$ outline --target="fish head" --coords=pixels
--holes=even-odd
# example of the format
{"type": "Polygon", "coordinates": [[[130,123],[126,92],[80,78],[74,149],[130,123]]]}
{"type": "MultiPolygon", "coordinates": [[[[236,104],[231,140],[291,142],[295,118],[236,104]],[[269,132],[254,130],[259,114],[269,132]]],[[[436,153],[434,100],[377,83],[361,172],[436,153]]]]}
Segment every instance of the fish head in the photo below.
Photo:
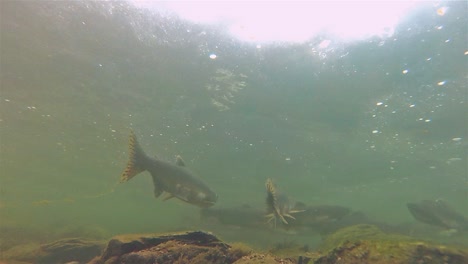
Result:
{"type": "Polygon", "coordinates": [[[186,187],[182,187],[178,185],[176,191],[173,195],[186,202],[203,208],[207,208],[212,206],[216,203],[218,198],[217,194],[208,188],[194,188],[186,187]]]}
{"type": "Polygon", "coordinates": [[[191,199],[191,203],[192,203],[202,208],[206,208],[212,206],[217,202],[218,198],[217,194],[210,190],[197,190],[193,198],[191,199]]]}

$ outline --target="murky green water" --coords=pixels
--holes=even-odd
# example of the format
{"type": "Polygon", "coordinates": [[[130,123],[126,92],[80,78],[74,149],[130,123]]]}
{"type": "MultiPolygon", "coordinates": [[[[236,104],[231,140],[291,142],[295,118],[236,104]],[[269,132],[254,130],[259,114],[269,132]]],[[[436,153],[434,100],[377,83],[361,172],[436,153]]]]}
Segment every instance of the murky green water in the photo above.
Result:
{"type": "MultiPolygon", "coordinates": [[[[468,216],[467,127],[467,26],[466,5],[462,2],[451,2],[448,15],[438,17],[434,8],[421,10],[400,25],[393,36],[384,40],[375,38],[349,43],[334,43],[323,50],[318,47],[322,40],[318,38],[302,44],[275,44],[258,46],[237,41],[215,26],[203,26],[137,9],[123,3],[3,1],[1,5],[0,171],[0,226],[5,236],[34,237],[42,241],[60,237],[81,236],[104,238],[121,233],[154,232],[204,228],[231,239],[269,244],[272,240],[247,232],[200,224],[199,209],[174,199],[164,202],[154,199],[151,177],[145,173],[124,184],[116,184],[127,161],[128,132],[133,129],[147,153],[169,161],[177,154],[219,194],[218,208],[245,204],[263,209],[265,196],[264,181],[270,177],[294,200],[316,205],[326,204],[339,205],[362,211],[373,219],[395,225],[408,224],[427,229],[432,239],[448,242],[467,243],[466,239],[433,234],[435,229],[414,220],[406,208],[406,203],[429,199],[443,199],[461,213],[468,216]]],[[[279,234],[278,240],[295,240],[294,235],[279,234]]],[[[301,239],[315,241],[320,238],[311,236],[301,239]]]]}

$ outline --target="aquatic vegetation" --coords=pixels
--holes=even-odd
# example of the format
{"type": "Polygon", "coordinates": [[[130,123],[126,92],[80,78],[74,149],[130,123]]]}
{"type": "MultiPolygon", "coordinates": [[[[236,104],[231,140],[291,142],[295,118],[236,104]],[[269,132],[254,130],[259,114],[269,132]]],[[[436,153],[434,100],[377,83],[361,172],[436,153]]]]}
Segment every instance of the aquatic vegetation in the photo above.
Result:
{"type": "Polygon", "coordinates": [[[345,263],[353,264],[356,263],[377,263],[381,264],[394,263],[429,263],[433,264],[444,263],[466,263],[468,260],[468,252],[465,250],[416,240],[416,239],[406,236],[382,232],[379,228],[371,225],[357,225],[341,229],[326,238],[322,247],[325,253],[313,263],[322,264],[335,263],[339,260],[345,263]]]}

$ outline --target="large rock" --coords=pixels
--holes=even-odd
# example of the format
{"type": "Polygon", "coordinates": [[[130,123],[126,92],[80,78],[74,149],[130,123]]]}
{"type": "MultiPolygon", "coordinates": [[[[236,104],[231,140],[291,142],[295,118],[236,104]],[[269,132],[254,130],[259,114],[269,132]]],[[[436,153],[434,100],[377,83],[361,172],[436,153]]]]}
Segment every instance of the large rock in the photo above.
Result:
{"type": "Polygon", "coordinates": [[[211,234],[199,231],[173,234],[159,235],[133,235],[117,236],[110,240],[106,248],[101,256],[90,262],[94,264],[111,264],[124,263],[128,264],[161,263],[232,263],[250,252],[239,250],[233,250],[229,245],[224,243],[211,234]]]}
{"type": "Polygon", "coordinates": [[[129,264],[176,263],[180,264],[187,263],[228,263],[241,264],[268,263],[337,264],[341,263],[350,264],[364,264],[368,263],[385,264],[422,263],[426,264],[453,263],[468,263],[468,250],[453,247],[438,245],[397,234],[385,233],[375,226],[369,225],[357,225],[341,229],[328,236],[324,242],[321,251],[311,251],[306,247],[290,243],[284,243],[267,253],[256,252],[242,244],[227,245],[212,234],[199,231],[165,234],[123,235],[112,238],[108,243],[104,251],[100,251],[105,246],[99,242],[73,238],[59,240],[52,243],[40,245],[33,243],[15,246],[2,253],[1,257],[9,263],[21,264],[30,263],[45,263],[49,264],[60,263],[85,263],[94,257],[88,264],[113,264],[122,263],[129,264]]]}
{"type": "Polygon", "coordinates": [[[320,257],[315,259],[313,263],[318,264],[337,264],[341,263],[352,264],[364,264],[368,263],[379,264],[394,264],[417,263],[431,264],[452,263],[468,263],[468,253],[466,250],[439,245],[417,240],[403,235],[389,234],[383,232],[375,226],[369,225],[358,225],[341,229],[331,235],[325,240],[324,247],[324,254],[320,257]]]}
{"type": "Polygon", "coordinates": [[[75,261],[79,263],[85,263],[89,261],[94,257],[99,256],[104,246],[103,242],[89,240],[78,238],[66,238],[68,239],[63,239],[50,243],[40,245],[36,243],[31,243],[18,245],[9,249],[2,253],[1,258],[11,263],[17,263],[21,262],[26,263],[49,264],[60,263],[65,263],[75,261]]]}

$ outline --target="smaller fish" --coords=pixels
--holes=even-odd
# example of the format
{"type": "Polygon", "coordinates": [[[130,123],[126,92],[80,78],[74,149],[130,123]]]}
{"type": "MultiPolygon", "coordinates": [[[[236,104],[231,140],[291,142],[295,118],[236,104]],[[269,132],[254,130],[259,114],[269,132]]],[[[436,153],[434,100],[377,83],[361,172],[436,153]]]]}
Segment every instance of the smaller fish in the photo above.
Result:
{"type": "Polygon", "coordinates": [[[243,227],[261,229],[264,227],[264,214],[263,210],[256,209],[246,205],[236,207],[228,208],[205,208],[201,209],[201,219],[205,222],[213,222],[228,226],[235,227],[243,227]]]}
{"type": "Polygon", "coordinates": [[[293,208],[295,210],[302,210],[302,213],[297,215],[295,221],[290,224],[290,228],[296,228],[307,229],[315,231],[321,233],[325,233],[330,229],[334,230],[336,226],[346,225],[345,218],[351,213],[350,209],[342,206],[330,205],[311,205],[307,206],[301,203],[297,203],[293,208]]]}
{"type": "Polygon", "coordinates": [[[407,207],[410,212],[415,219],[419,221],[430,225],[437,226],[449,229],[454,229],[460,231],[468,231],[468,219],[450,207],[447,203],[442,200],[424,200],[418,203],[407,203],[407,207]]]}
{"type": "Polygon", "coordinates": [[[217,200],[217,196],[205,183],[186,168],[184,162],[180,156],[177,156],[175,165],[173,164],[149,157],[144,152],[138,142],[135,134],[131,131],[129,143],[129,160],[125,169],[121,176],[120,183],[125,182],[142,172],[147,171],[151,174],[154,186],[154,194],[157,199],[163,192],[168,194],[163,200],[167,200],[174,197],[179,199],[187,203],[202,207],[209,207],[215,204],[217,200]]]}
{"type": "Polygon", "coordinates": [[[285,195],[277,192],[276,188],[271,179],[267,179],[265,186],[266,186],[267,196],[266,200],[267,208],[267,212],[266,216],[268,219],[268,223],[273,222],[274,227],[276,227],[276,223],[278,218],[284,224],[289,224],[285,217],[295,220],[295,217],[290,214],[293,214],[302,212],[305,210],[294,210],[292,207],[288,197],[285,195]]]}

